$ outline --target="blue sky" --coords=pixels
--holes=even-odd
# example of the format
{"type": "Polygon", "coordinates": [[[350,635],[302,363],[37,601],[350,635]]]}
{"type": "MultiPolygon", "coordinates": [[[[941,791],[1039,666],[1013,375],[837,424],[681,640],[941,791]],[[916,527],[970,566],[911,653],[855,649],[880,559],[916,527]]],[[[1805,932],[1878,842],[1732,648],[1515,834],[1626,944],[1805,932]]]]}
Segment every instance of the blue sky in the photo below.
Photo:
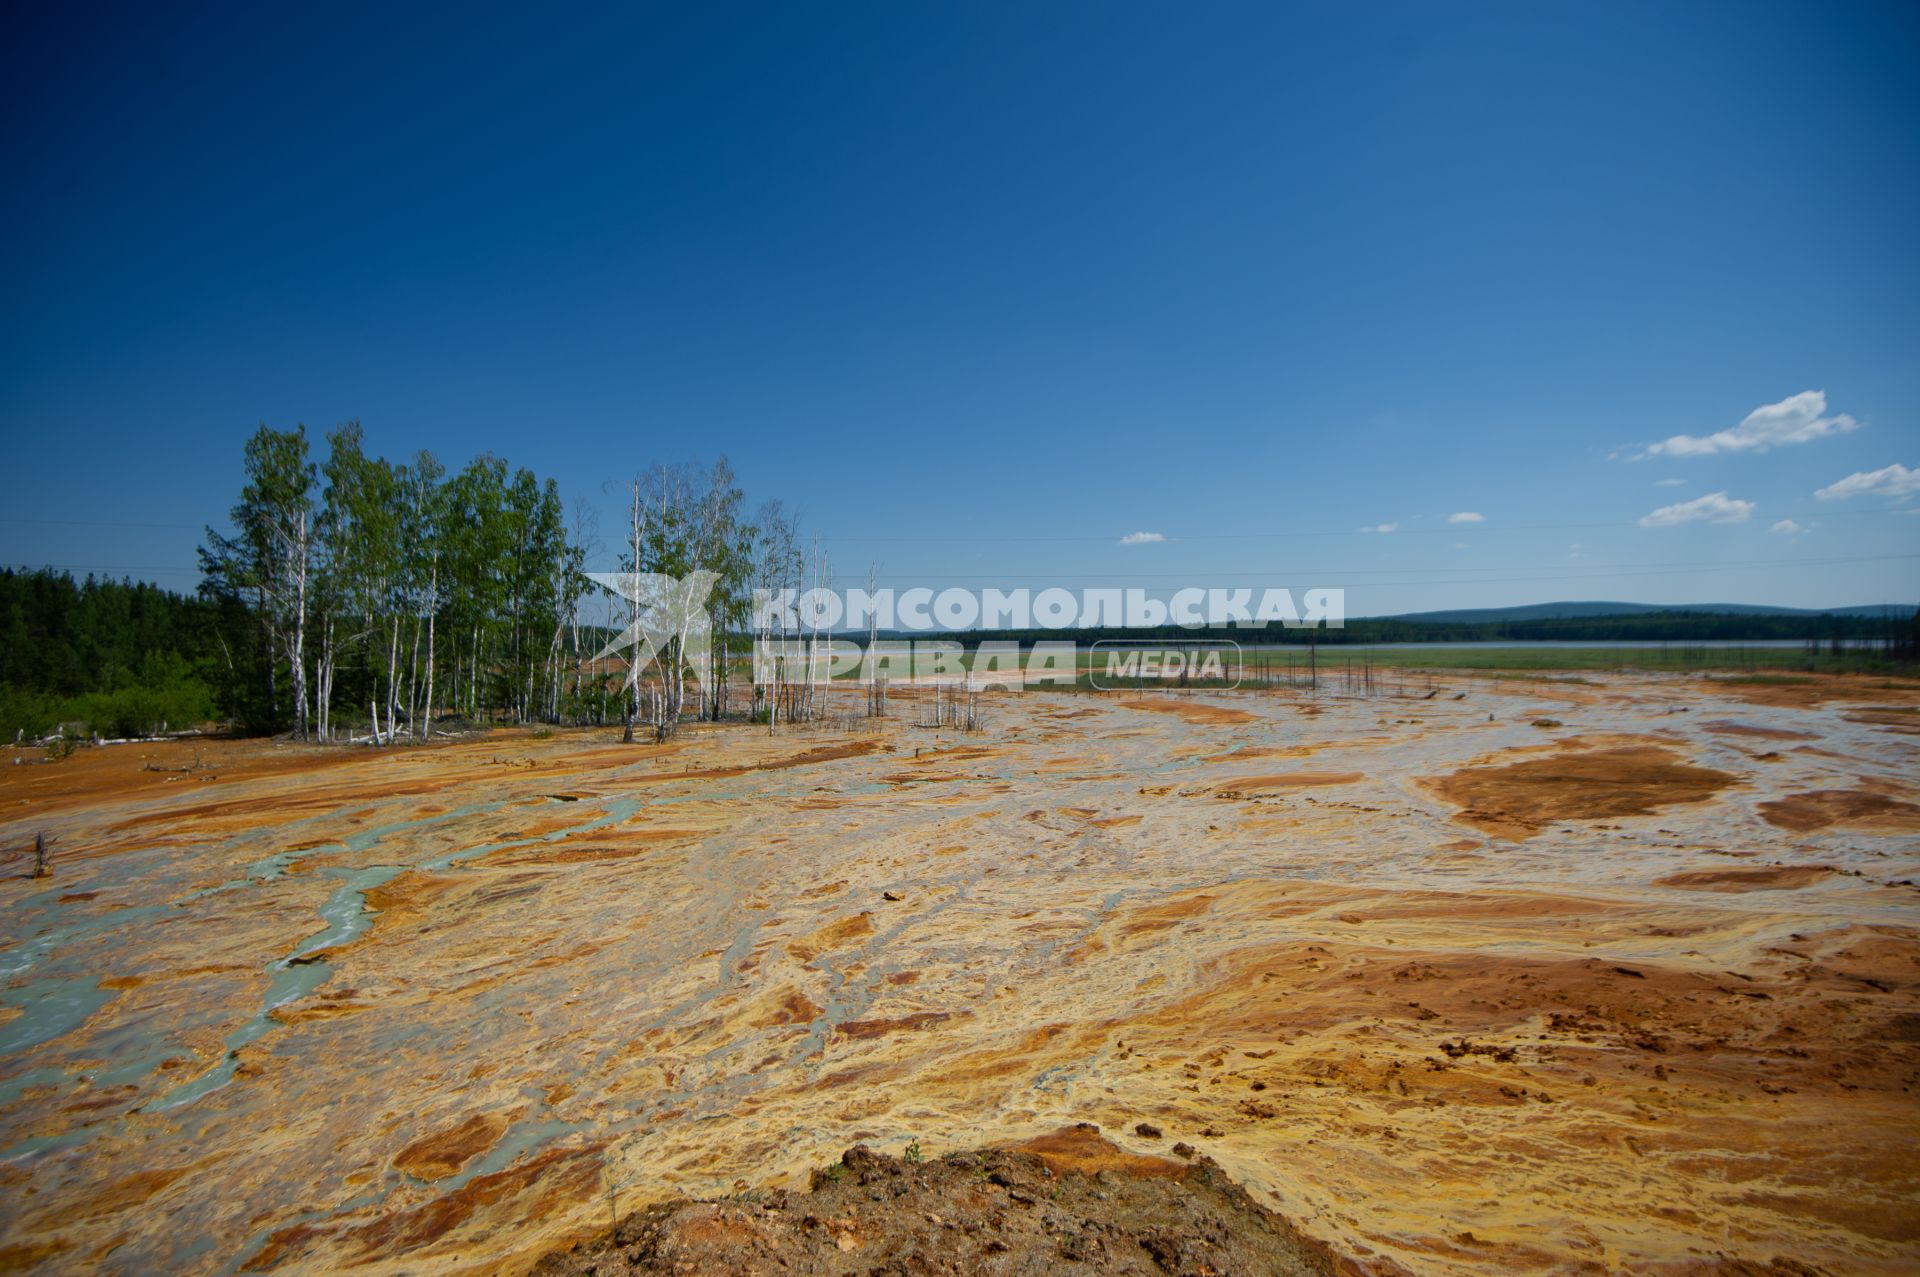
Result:
{"type": "Polygon", "coordinates": [[[200,525],[222,516],[238,488],[240,443],[256,424],[363,422],[374,449],[398,457],[426,447],[452,465],[491,450],[618,514],[604,488],[651,462],[730,456],[750,493],[797,504],[849,578],[875,561],[894,584],[1346,586],[1355,614],[1577,598],[1837,605],[1919,597],[1920,392],[1920,11],[1905,5],[871,4],[637,7],[590,18],[519,10],[32,8],[7,19],[0,252],[0,560],[126,573],[188,588],[200,525]]]}

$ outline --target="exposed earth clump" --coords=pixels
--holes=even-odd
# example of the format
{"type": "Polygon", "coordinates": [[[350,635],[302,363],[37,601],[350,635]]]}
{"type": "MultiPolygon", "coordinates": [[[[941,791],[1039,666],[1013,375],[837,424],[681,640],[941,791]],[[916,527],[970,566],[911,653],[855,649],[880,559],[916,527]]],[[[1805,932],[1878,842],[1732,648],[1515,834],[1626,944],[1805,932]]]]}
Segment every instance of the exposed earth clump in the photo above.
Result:
{"type": "Polygon", "coordinates": [[[810,1190],[722,1200],[670,1202],[638,1211],[598,1238],[544,1259],[534,1270],[537,1277],[618,1277],[623,1274],[673,1274],[701,1277],[741,1274],[880,1275],[937,1273],[1028,1274],[1238,1274],[1329,1275],[1349,1270],[1332,1251],[1255,1202],[1207,1157],[1184,1163],[1128,1154],[1100,1136],[1097,1126],[1082,1124],[1024,1145],[957,1153],[924,1162],[853,1146],[834,1165],[812,1172],[810,1190]]]}

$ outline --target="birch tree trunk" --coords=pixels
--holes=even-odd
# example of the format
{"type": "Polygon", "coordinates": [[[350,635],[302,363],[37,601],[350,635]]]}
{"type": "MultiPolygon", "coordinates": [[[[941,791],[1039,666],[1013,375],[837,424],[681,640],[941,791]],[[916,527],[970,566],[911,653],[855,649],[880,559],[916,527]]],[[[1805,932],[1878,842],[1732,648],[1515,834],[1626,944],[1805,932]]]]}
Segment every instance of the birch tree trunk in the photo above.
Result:
{"type": "Polygon", "coordinates": [[[434,622],[437,609],[437,553],[434,557],[429,587],[426,692],[423,705],[424,733],[423,738],[430,741],[434,691],[434,622]]]}
{"type": "Polygon", "coordinates": [[[292,640],[289,651],[291,676],[295,701],[295,735],[304,740],[308,738],[308,704],[304,641],[309,549],[308,538],[309,514],[303,509],[296,513],[290,535],[290,569],[293,580],[292,640]]]}

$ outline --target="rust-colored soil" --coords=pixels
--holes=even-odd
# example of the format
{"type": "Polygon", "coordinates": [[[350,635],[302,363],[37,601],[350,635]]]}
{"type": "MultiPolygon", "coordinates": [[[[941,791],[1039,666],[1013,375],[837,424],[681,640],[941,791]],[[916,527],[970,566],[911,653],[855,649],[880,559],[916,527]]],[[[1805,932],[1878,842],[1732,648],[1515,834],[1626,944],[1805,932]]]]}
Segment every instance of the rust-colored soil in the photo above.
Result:
{"type": "Polygon", "coordinates": [[[1784,829],[1805,832],[1835,826],[1843,826],[1901,832],[1920,831],[1920,806],[1893,798],[1885,794],[1863,790],[1822,790],[1795,794],[1759,804],[1766,822],[1784,829]]]}
{"type": "Polygon", "coordinates": [[[1816,733],[1776,728],[1725,720],[1705,722],[1706,729],[1720,735],[1742,736],[1775,741],[1798,741],[1815,740],[1819,738],[1816,733]]]}
{"type": "Polygon", "coordinates": [[[495,1144],[508,1127],[508,1119],[502,1114],[474,1113],[458,1125],[447,1130],[426,1135],[406,1145],[394,1159],[394,1166],[418,1179],[430,1181],[446,1178],[460,1170],[467,1162],[485,1152],[495,1144]]]}
{"type": "Polygon", "coordinates": [[[1227,725],[1254,722],[1254,716],[1245,711],[1224,707],[1201,701],[1176,698],[1137,698],[1118,702],[1125,708],[1175,715],[1186,723],[1196,725],[1227,725]]]}
{"type": "Polygon", "coordinates": [[[1845,714],[1846,721],[1884,727],[1903,734],[1920,734],[1920,706],[1873,706],[1845,714]]]}
{"type": "Polygon", "coordinates": [[[1487,832],[1524,838],[1557,821],[1608,819],[1649,813],[1672,805],[1705,801],[1739,778],[1722,771],[1690,765],[1667,748],[1639,746],[1528,760],[1503,766],[1469,768],[1426,782],[1433,793],[1461,807],[1458,820],[1487,832]]]}
{"type": "Polygon", "coordinates": [[[1787,708],[1815,708],[1835,702],[1900,700],[1911,706],[1920,703],[1920,681],[1857,675],[1827,675],[1775,676],[1711,678],[1703,681],[1713,694],[1731,696],[1751,704],[1787,708]]]}
{"type": "Polygon", "coordinates": [[[1363,774],[1357,772],[1300,771],[1242,778],[1222,782],[1214,788],[1214,792],[1223,798],[1247,798],[1305,788],[1346,785],[1365,779],[1363,774]]]}
{"type": "Polygon", "coordinates": [[[1266,1272],[1329,1261],[1355,1277],[1599,1274],[1908,1274],[1920,1270],[1920,790],[1903,684],[1842,679],[1755,709],[1748,686],[1684,676],[1593,675],[1560,700],[1530,680],[1462,680],[1433,700],[1256,689],[1182,697],[1028,691],[983,698],[984,732],[921,728],[912,709],[852,728],[688,727],[671,745],[617,745],[618,729],[494,733],[394,750],[239,742],[184,744],[90,748],[61,763],[0,766],[0,1001],[0,1271],[213,1274],[235,1271],[512,1276],[625,1218],[620,1236],[551,1262],[715,1272],[1266,1272]],[[1314,1242],[1288,1260],[1232,1247],[1292,1236],[1276,1217],[1314,1242]],[[54,838],[50,880],[19,872],[37,830],[54,838]],[[879,1154],[802,1189],[853,1144],[879,1154]]]}
{"type": "Polygon", "coordinates": [[[1763,868],[1691,871],[1668,875],[1655,880],[1658,885],[1688,890],[1734,893],[1752,891],[1794,889],[1809,886],[1839,872],[1829,866],[1783,866],[1763,868]]]}
{"type": "Polygon", "coordinates": [[[1138,1178],[1153,1177],[1182,1177],[1188,1169],[1182,1162],[1166,1158],[1126,1152],[1101,1136],[1098,1127],[1092,1124],[1078,1124],[1015,1144],[1014,1149],[1036,1155],[1054,1173],[1092,1175],[1106,1171],[1138,1178]]]}

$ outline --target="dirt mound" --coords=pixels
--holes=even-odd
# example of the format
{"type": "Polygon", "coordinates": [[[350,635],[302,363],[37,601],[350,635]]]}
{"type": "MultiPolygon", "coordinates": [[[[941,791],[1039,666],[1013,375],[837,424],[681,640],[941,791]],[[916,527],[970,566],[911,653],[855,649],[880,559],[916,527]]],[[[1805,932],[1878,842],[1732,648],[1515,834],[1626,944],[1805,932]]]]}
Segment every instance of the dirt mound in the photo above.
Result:
{"type": "Polygon", "coordinates": [[[1652,746],[1636,746],[1530,760],[1503,766],[1470,768],[1423,782],[1434,794],[1463,808],[1456,819],[1487,832],[1523,838],[1558,820],[1603,819],[1648,813],[1669,805],[1704,801],[1738,779],[1730,773],[1686,764],[1670,750],[1652,746]]]}
{"type": "Polygon", "coordinates": [[[630,1215],[611,1233],[542,1260],[535,1277],[669,1273],[706,1277],[743,1273],[868,1274],[975,1272],[1016,1275],[1211,1273],[1329,1275],[1350,1269],[1336,1255],[1257,1204],[1204,1156],[1190,1162],[1128,1154],[1083,1124],[1017,1147],[953,1154],[929,1163],[911,1162],[855,1146],[837,1164],[814,1172],[809,1193],[773,1192],[755,1199],[664,1204],[630,1215]]]}

